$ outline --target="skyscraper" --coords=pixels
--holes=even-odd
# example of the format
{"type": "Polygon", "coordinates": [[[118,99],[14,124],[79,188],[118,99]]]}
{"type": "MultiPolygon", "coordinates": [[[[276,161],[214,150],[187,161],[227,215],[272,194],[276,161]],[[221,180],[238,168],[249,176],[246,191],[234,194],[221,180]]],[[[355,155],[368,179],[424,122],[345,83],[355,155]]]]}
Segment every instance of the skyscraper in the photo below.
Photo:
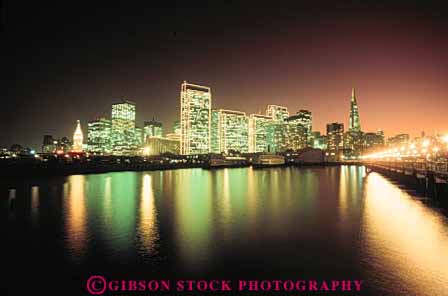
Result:
{"type": "Polygon", "coordinates": [[[100,154],[109,154],[112,152],[111,139],[111,120],[104,118],[99,118],[88,122],[87,139],[87,148],[89,152],[100,154]]]}
{"type": "Polygon", "coordinates": [[[329,123],[331,124],[327,124],[327,147],[329,155],[330,156],[335,160],[337,160],[342,157],[342,154],[344,146],[344,127],[343,123],[329,123]]]}
{"type": "Polygon", "coordinates": [[[142,128],[136,126],[135,129],[135,145],[137,149],[139,149],[143,147],[143,145],[145,142],[144,132],[142,128]]]}
{"type": "Polygon", "coordinates": [[[306,140],[306,145],[310,147],[312,147],[313,143],[312,142],[312,115],[311,111],[305,110],[299,110],[296,114],[291,116],[287,118],[286,119],[287,122],[292,123],[298,124],[304,127],[305,128],[306,136],[305,134],[306,140]]]}
{"type": "Polygon", "coordinates": [[[349,121],[349,129],[344,135],[344,154],[345,158],[350,159],[357,159],[361,155],[363,148],[363,134],[361,130],[360,119],[357,101],[355,90],[355,88],[352,89],[351,102],[349,121]]]}
{"type": "Polygon", "coordinates": [[[272,117],[266,115],[256,114],[251,114],[249,118],[249,152],[253,153],[260,152],[267,152],[267,124],[273,121],[272,117]]]}
{"type": "Polygon", "coordinates": [[[211,97],[211,90],[209,87],[192,84],[190,84],[185,81],[181,84],[180,103],[181,142],[181,154],[185,155],[192,154],[205,154],[211,151],[211,97]]]}
{"type": "Polygon", "coordinates": [[[136,117],[136,104],[128,100],[122,99],[122,101],[118,103],[112,104],[111,131],[111,135],[112,151],[114,155],[131,155],[136,153],[135,119],[136,117]]]}
{"type": "Polygon", "coordinates": [[[284,121],[288,116],[289,118],[289,113],[287,107],[275,105],[267,105],[266,111],[266,115],[272,118],[277,121],[284,121]]]}
{"type": "Polygon", "coordinates": [[[360,120],[359,113],[356,96],[355,89],[356,88],[352,88],[351,103],[350,111],[349,126],[349,131],[352,132],[360,132],[361,130],[360,120]]]}
{"type": "Polygon", "coordinates": [[[144,121],[144,135],[145,139],[148,137],[162,137],[163,135],[163,130],[162,123],[153,119],[154,120],[148,121],[144,121]]]}
{"type": "Polygon", "coordinates": [[[77,120],[77,124],[73,137],[73,152],[82,152],[83,150],[83,134],[81,129],[80,122],[81,121],[77,120]]]}
{"type": "Polygon", "coordinates": [[[243,152],[249,152],[249,138],[248,119],[245,112],[230,110],[220,109],[218,110],[213,110],[212,113],[213,120],[212,121],[212,151],[215,153],[234,151],[243,152]]]}

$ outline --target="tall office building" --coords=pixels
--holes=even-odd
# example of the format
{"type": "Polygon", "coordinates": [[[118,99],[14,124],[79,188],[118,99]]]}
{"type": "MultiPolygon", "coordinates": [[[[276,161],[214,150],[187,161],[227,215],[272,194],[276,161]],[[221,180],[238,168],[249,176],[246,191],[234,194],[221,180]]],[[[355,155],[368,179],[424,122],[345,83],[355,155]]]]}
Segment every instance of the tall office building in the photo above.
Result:
{"type": "Polygon", "coordinates": [[[190,84],[185,81],[181,84],[180,104],[181,143],[180,150],[182,155],[197,154],[205,154],[211,152],[211,90],[209,87],[192,84],[190,84]]]}
{"type": "Polygon", "coordinates": [[[278,121],[275,121],[267,123],[267,132],[266,136],[267,148],[267,152],[284,152],[288,150],[296,151],[302,149],[306,147],[306,128],[299,124],[287,122],[278,121]]]}
{"type": "Polygon", "coordinates": [[[163,130],[162,123],[153,119],[154,120],[148,121],[144,121],[144,135],[145,139],[148,137],[162,137],[163,135],[163,130]]]}
{"type": "Polygon", "coordinates": [[[118,103],[112,104],[111,131],[112,154],[117,155],[131,155],[136,154],[137,150],[136,143],[135,129],[136,109],[136,104],[128,100],[122,99],[122,101],[118,103]]]}
{"type": "Polygon", "coordinates": [[[310,111],[306,110],[299,110],[295,115],[289,116],[286,120],[287,122],[292,123],[298,124],[304,127],[305,127],[306,136],[306,143],[308,147],[312,147],[313,143],[312,136],[312,114],[310,111]]]}
{"type": "Polygon", "coordinates": [[[212,109],[211,112],[211,116],[210,141],[211,151],[209,152],[218,154],[221,153],[220,144],[220,111],[216,109],[212,109]]]}
{"type": "Polygon", "coordinates": [[[289,117],[289,113],[287,107],[280,106],[276,105],[267,105],[266,112],[266,116],[273,118],[273,120],[279,121],[283,121],[287,118],[289,117]]]}
{"type": "Polygon", "coordinates": [[[375,132],[377,133],[369,132],[365,133],[363,139],[364,137],[364,143],[365,149],[369,149],[370,150],[378,148],[382,148],[384,145],[384,133],[381,131],[375,132]]]}
{"type": "Polygon", "coordinates": [[[266,115],[256,114],[251,114],[249,118],[249,152],[253,153],[262,152],[267,152],[267,124],[273,121],[272,117],[266,115]]]}
{"type": "Polygon", "coordinates": [[[364,147],[364,143],[363,134],[361,130],[359,111],[356,97],[355,88],[352,89],[350,112],[349,117],[349,129],[344,135],[344,155],[346,159],[357,159],[361,154],[364,147]]]}
{"type": "Polygon", "coordinates": [[[142,148],[145,141],[144,131],[141,127],[137,127],[136,125],[135,130],[135,144],[137,148],[138,149],[142,148]]]}
{"type": "Polygon", "coordinates": [[[316,149],[320,149],[324,150],[327,149],[327,138],[325,135],[321,135],[319,131],[315,131],[313,132],[312,133],[312,139],[313,145],[312,147],[316,149]]]}
{"type": "Polygon", "coordinates": [[[82,152],[83,150],[83,134],[81,128],[80,122],[81,121],[77,120],[77,124],[73,137],[73,149],[72,147],[73,152],[82,152]]]}
{"type": "Polygon", "coordinates": [[[212,111],[212,125],[211,131],[212,135],[211,140],[212,148],[212,152],[217,153],[222,153],[220,152],[228,153],[229,151],[248,152],[249,150],[249,130],[248,126],[249,122],[245,112],[236,111],[230,110],[221,109],[212,111]]]}
{"type": "Polygon", "coordinates": [[[343,123],[329,123],[331,124],[327,124],[327,149],[330,154],[330,156],[334,157],[336,160],[342,157],[343,150],[344,146],[344,127],[343,123]]]}
{"type": "Polygon", "coordinates": [[[104,118],[100,118],[88,122],[87,139],[87,147],[88,151],[97,154],[109,154],[112,152],[111,139],[111,120],[104,118]]]}
{"type": "Polygon", "coordinates": [[[360,132],[361,130],[360,120],[358,107],[356,95],[355,90],[355,88],[352,89],[351,102],[350,112],[349,123],[349,131],[352,132],[360,132]]]}

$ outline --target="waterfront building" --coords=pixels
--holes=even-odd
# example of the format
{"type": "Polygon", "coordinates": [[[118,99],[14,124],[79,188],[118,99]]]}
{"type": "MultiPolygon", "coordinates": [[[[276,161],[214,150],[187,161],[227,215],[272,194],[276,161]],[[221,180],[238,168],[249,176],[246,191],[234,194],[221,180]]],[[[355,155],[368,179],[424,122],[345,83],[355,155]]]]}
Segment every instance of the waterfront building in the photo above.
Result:
{"type": "Polygon", "coordinates": [[[289,117],[289,113],[287,107],[275,105],[267,105],[266,112],[266,116],[273,118],[273,120],[279,121],[283,121],[287,118],[289,117]]]}
{"type": "Polygon", "coordinates": [[[147,137],[146,142],[143,149],[143,154],[146,156],[151,156],[158,155],[166,153],[177,154],[179,154],[180,145],[180,141],[178,140],[171,139],[160,137],[147,137]]]}
{"type": "Polygon", "coordinates": [[[322,134],[318,131],[314,131],[311,135],[311,139],[312,143],[313,143],[312,148],[324,150],[328,149],[327,148],[327,137],[324,135],[320,135],[322,134]]]}
{"type": "Polygon", "coordinates": [[[87,150],[92,153],[104,155],[102,154],[109,154],[112,152],[111,139],[111,120],[104,118],[99,118],[88,122],[87,139],[87,150]]]}
{"type": "Polygon", "coordinates": [[[78,120],[77,119],[77,124],[73,137],[73,149],[72,147],[73,152],[82,152],[83,150],[83,133],[81,129],[80,121],[78,120]]]}
{"type": "Polygon", "coordinates": [[[253,153],[262,152],[267,152],[267,125],[274,120],[270,116],[259,114],[251,114],[249,118],[249,152],[253,153]]]}
{"type": "Polygon", "coordinates": [[[220,109],[212,111],[211,137],[212,153],[220,153],[222,152],[227,153],[231,151],[245,152],[249,152],[249,121],[245,112],[230,110],[220,109]]]}
{"type": "Polygon", "coordinates": [[[144,139],[145,139],[144,135],[144,131],[141,127],[137,127],[136,125],[135,130],[135,144],[137,147],[137,149],[141,148],[145,142],[144,139]]]}
{"type": "Polygon", "coordinates": [[[197,154],[208,154],[211,150],[211,99],[212,101],[211,90],[209,87],[192,84],[190,84],[185,81],[181,84],[180,101],[180,114],[181,136],[180,151],[182,155],[197,154]]]}
{"type": "Polygon", "coordinates": [[[211,119],[210,136],[211,134],[210,141],[210,145],[211,149],[210,152],[213,153],[217,154],[221,153],[220,144],[220,114],[219,110],[215,109],[211,109],[211,119]]]}
{"type": "Polygon", "coordinates": [[[329,123],[326,128],[327,138],[327,150],[329,158],[333,160],[337,160],[341,158],[342,158],[342,154],[344,146],[344,127],[343,123],[329,123]]]}
{"type": "Polygon", "coordinates": [[[399,134],[392,137],[389,137],[387,140],[387,145],[390,146],[401,146],[406,144],[409,142],[410,138],[409,134],[399,134]]]}
{"type": "Polygon", "coordinates": [[[135,154],[137,149],[136,144],[135,128],[136,110],[136,106],[134,102],[128,100],[122,99],[122,101],[118,103],[112,104],[111,129],[111,135],[112,153],[115,155],[131,155],[135,154]]]}
{"type": "Polygon", "coordinates": [[[364,142],[365,150],[372,150],[383,147],[385,143],[384,142],[384,133],[381,131],[379,131],[375,133],[373,132],[368,132],[364,134],[364,142]]]}
{"type": "Polygon", "coordinates": [[[42,149],[42,153],[53,153],[56,149],[56,145],[55,140],[52,135],[44,135],[43,140],[42,149]]]}
{"type": "Polygon", "coordinates": [[[364,148],[364,136],[363,132],[359,131],[348,131],[344,133],[343,143],[344,141],[344,158],[347,159],[358,159],[361,155],[362,152],[364,148]]]}
{"type": "Polygon", "coordinates": [[[267,134],[266,138],[267,144],[267,152],[284,152],[288,150],[292,150],[296,151],[302,149],[306,147],[306,129],[303,125],[288,122],[275,121],[267,123],[267,134]]]}
{"type": "MultiPolygon", "coordinates": [[[[57,151],[61,151],[65,153],[71,151],[72,147],[72,143],[68,138],[64,136],[64,137],[55,141],[56,143],[56,149],[57,151]]],[[[83,146],[84,148],[84,143],[83,146]]]]}
{"type": "Polygon", "coordinates": [[[154,120],[148,121],[144,121],[144,135],[145,139],[148,137],[162,137],[163,135],[163,128],[162,123],[153,119],[154,120]]]}
{"type": "Polygon", "coordinates": [[[301,125],[301,126],[305,127],[306,136],[306,143],[309,148],[313,145],[312,136],[312,114],[310,111],[306,110],[300,110],[294,115],[290,116],[285,120],[288,122],[301,125]]]}

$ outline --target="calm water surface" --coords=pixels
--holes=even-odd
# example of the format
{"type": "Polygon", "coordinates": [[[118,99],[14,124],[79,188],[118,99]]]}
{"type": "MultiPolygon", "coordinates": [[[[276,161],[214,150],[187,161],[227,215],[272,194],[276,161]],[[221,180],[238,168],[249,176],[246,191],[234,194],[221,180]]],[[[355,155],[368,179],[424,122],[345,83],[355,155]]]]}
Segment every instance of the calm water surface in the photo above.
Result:
{"type": "Polygon", "coordinates": [[[8,263],[7,279],[19,294],[48,291],[49,286],[62,287],[73,292],[84,292],[84,281],[92,274],[128,278],[174,278],[323,279],[363,279],[367,288],[359,295],[448,295],[448,219],[437,209],[428,205],[412,192],[402,189],[398,185],[376,173],[366,175],[362,167],[344,166],[320,168],[281,168],[258,170],[247,168],[214,170],[190,169],[153,172],[126,172],[39,179],[10,182],[3,180],[1,186],[1,211],[8,249],[4,253],[8,263]]]}

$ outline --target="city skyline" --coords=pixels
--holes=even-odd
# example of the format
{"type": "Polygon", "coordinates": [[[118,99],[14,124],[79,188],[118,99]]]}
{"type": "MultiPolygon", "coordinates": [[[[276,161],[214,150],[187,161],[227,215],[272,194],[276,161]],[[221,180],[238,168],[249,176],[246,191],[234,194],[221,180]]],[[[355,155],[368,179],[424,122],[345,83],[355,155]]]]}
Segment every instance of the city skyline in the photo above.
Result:
{"type": "MultiPolygon", "coordinates": [[[[359,121],[360,114],[363,114],[362,109],[358,112],[359,97],[357,88],[352,87],[350,91],[351,95],[346,97],[344,101],[348,108],[343,119],[336,119],[332,121],[327,121],[322,129],[318,128],[314,129],[316,116],[318,119],[319,116],[313,115],[312,123],[313,125],[311,132],[318,131],[323,135],[327,134],[327,125],[335,123],[342,123],[349,129],[351,125],[350,121],[352,114],[353,102],[354,102],[357,114],[357,120],[359,121]]],[[[123,96],[111,101],[108,107],[109,107],[109,114],[98,115],[94,118],[91,118],[84,121],[77,119],[74,123],[72,129],[65,134],[60,135],[58,134],[51,136],[62,137],[67,137],[71,138],[75,127],[78,128],[79,124],[86,130],[90,122],[95,122],[104,118],[110,121],[112,117],[110,107],[125,102],[131,102],[135,107],[135,118],[141,117],[138,111],[139,109],[134,99],[123,96]]],[[[300,115],[302,111],[314,113],[312,110],[304,110],[303,108],[299,108],[295,111],[286,106],[280,106],[272,103],[266,105],[265,108],[257,108],[257,111],[252,112],[242,111],[239,109],[233,111],[246,113],[246,116],[253,115],[267,116],[270,107],[274,107],[287,108],[288,115],[285,114],[285,119],[289,117],[289,121],[296,116],[300,115]]],[[[162,136],[173,133],[172,128],[174,122],[179,121],[180,115],[171,122],[164,122],[160,120],[156,120],[153,118],[158,118],[158,115],[154,113],[150,119],[135,120],[135,127],[137,128],[144,129],[145,125],[151,122],[157,122],[163,125],[163,135],[161,127],[158,136],[162,136]]],[[[444,134],[444,131],[428,131],[424,129],[417,131],[403,129],[398,133],[392,133],[389,131],[378,128],[370,130],[363,129],[364,132],[373,132],[382,131],[385,137],[391,137],[398,136],[401,134],[407,134],[411,136],[411,138],[421,136],[422,131],[427,135],[431,135],[444,134]]],[[[42,137],[46,135],[38,135],[41,141],[35,146],[22,145],[25,147],[35,148],[39,150],[42,145],[42,137]]],[[[210,110],[225,110],[230,108],[217,107],[213,104],[210,110]]],[[[212,87],[206,86],[214,93],[216,92],[212,87]]],[[[11,143],[9,146],[5,145],[6,148],[14,144],[23,144],[21,143],[11,143]]],[[[191,85],[201,86],[198,82],[191,85]]],[[[175,107],[179,110],[179,105],[175,107]]],[[[146,133],[142,130],[146,137],[146,133]]]]}
{"type": "Polygon", "coordinates": [[[429,134],[447,132],[444,110],[448,108],[448,87],[443,79],[448,75],[446,64],[448,49],[445,9],[438,4],[376,4],[348,4],[342,9],[336,5],[285,5],[281,7],[230,3],[217,5],[175,4],[171,7],[121,6],[91,6],[87,11],[81,4],[67,10],[60,6],[16,7],[14,3],[7,5],[5,23],[6,51],[5,71],[9,80],[3,102],[0,128],[2,135],[0,147],[17,143],[34,147],[41,145],[43,135],[70,136],[77,119],[83,123],[101,116],[109,115],[109,105],[121,95],[134,100],[137,106],[137,125],[156,116],[167,127],[178,118],[178,84],[184,80],[212,87],[214,106],[252,114],[270,104],[285,106],[294,113],[303,108],[313,113],[313,129],[325,133],[326,123],[341,122],[348,126],[347,111],[350,107],[350,89],[356,86],[363,130],[369,131],[384,130],[387,136],[404,133],[416,136],[423,130],[429,134]],[[422,116],[422,110],[431,117],[422,116]]]}

